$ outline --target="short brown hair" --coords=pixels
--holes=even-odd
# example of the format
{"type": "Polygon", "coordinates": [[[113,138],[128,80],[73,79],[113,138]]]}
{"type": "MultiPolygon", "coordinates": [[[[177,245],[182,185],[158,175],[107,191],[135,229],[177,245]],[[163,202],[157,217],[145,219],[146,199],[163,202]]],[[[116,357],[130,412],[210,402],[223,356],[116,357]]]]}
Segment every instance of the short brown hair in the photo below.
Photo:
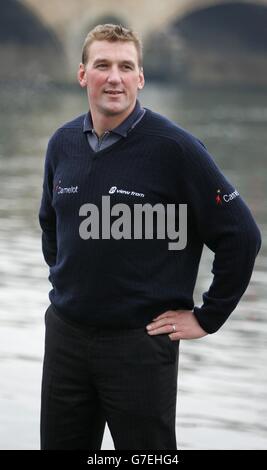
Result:
{"type": "Polygon", "coordinates": [[[106,40],[111,42],[122,41],[126,42],[128,41],[132,41],[136,47],[138,58],[138,63],[139,67],[142,67],[143,63],[142,42],[137,33],[132,30],[126,28],[121,25],[109,24],[99,24],[90,31],[86,37],[83,47],[82,54],[82,64],[86,65],[88,58],[89,47],[93,41],[98,40],[106,40]]]}

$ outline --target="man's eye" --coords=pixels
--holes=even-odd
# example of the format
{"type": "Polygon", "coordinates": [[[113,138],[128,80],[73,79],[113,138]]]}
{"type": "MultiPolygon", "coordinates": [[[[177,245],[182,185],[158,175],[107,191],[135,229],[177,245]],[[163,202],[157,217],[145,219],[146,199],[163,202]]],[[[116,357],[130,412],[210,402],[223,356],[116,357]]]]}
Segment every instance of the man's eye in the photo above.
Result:
{"type": "Polygon", "coordinates": [[[104,68],[108,66],[105,64],[99,64],[95,67],[100,68],[104,68]]]}
{"type": "Polygon", "coordinates": [[[123,68],[127,69],[132,70],[132,66],[125,64],[124,63],[123,68]]]}

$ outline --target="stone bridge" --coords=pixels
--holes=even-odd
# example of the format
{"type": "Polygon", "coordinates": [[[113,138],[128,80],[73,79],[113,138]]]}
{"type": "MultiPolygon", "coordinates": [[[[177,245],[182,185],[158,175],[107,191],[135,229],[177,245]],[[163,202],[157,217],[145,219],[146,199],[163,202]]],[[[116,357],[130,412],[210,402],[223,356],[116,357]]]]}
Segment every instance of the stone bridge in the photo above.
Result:
{"type": "MultiPolygon", "coordinates": [[[[197,58],[197,53],[201,52],[207,64],[214,61],[217,49],[221,53],[237,51],[243,63],[248,50],[257,69],[266,54],[267,34],[265,25],[267,24],[267,0],[249,1],[245,0],[236,2],[227,0],[103,0],[1,0],[1,10],[9,9],[9,18],[16,18],[22,29],[23,17],[28,26],[28,32],[22,41],[27,43],[26,54],[37,47],[43,56],[43,62],[49,64],[48,49],[53,52],[54,45],[54,63],[51,69],[57,64],[56,57],[58,53],[58,63],[63,63],[64,58],[66,78],[73,79],[80,59],[82,43],[89,29],[98,23],[115,22],[131,27],[139,32],[143,40],[145,52],[149,52],[146,57],[146,63],[152,74],[156,75],[160,64],[167,68],[167,72],[179,75],[189,58],[193,68],[192,77],[201,75],[197,58]],[[42,41],[38,35],[38,31],[42,31],[42,41]]],[[[0,46],[3,53],[3,40],[6,56],[13,39],[7,41],[4,35],[5,27],[8,35],[15,32],[11,24],[8,32],[6,23],[0,34],[0,46]]],[[[221,69],[213,73],[214,76],[222,73],[221,69]]],[[[214,67],[208,67],[210,73],[214,67]]],[[[4,23],[5,13],[1,18],[4,23]]],[[[61,75],[55,71],[54,75],[61,75]]],[[[219,63],[219,69],[223,65],[219,63]]],[[[265,77],[260,78],[265,81],[265,77]]]]}

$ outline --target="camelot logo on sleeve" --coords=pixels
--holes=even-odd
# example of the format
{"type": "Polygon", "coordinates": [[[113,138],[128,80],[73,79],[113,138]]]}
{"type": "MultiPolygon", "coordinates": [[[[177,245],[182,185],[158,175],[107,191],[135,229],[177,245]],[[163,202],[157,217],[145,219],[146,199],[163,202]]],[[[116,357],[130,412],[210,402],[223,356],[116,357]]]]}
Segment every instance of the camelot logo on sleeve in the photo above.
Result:
{"type": "Polygon", "coordinates": [[[223,201],[227,203],[231,201],[238,196],[239,196],[239,194],[237,190],[233,191],[232,193],[228,194],[221,195],[221,190],[219,189],[218,188],[217,193],[215,200],[217,205],[222,205],[223,203],[223,201]]]}

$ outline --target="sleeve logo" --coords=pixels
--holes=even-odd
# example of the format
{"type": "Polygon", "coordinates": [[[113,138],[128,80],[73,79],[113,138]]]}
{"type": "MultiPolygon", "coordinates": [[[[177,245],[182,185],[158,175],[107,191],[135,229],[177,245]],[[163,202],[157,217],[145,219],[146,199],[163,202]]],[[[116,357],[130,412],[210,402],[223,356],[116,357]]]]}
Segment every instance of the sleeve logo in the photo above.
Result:
{"type": "Polygon", "coordinates": [[[236,198],[239,194],[237,190],[236,190],[229,194],[224,194],[222,197],[221,192],[221,190],[219,189],[217,189],[217,194],[215,198],[216,203],[217,205],[221,205],[223,204],[222,200],[223,201],[227,203],[231,201],[236,198]]]}

